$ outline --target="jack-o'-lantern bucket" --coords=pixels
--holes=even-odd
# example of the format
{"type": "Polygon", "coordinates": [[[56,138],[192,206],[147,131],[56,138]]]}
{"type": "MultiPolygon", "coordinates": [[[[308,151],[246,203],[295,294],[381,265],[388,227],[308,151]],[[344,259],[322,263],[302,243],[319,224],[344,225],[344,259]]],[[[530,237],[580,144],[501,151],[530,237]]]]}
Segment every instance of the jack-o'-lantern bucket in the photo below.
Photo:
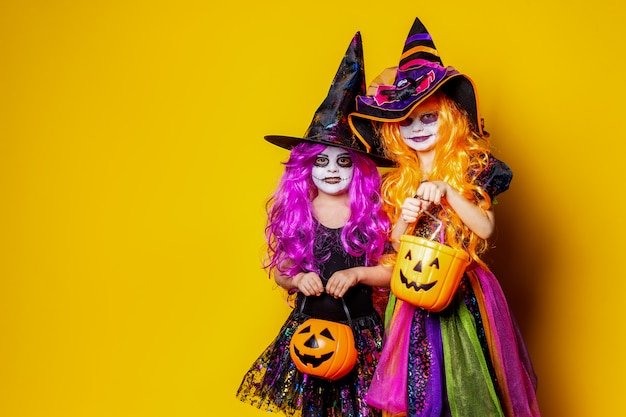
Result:
{"type": "MultiPolygon", "coordinates": [[[[348,325],[338,322],[316,318],[309,318],[300,325],[293,334],[289,345],[290,355],[297,369],[304,373],[333,381],[341,378],[349,373],[355,366],[358,354],[355,344],[354,335],[351,328],[351,319],[345,302],[342,298],[343,306],[348,318],[348,325]]],[[[301,312],[304,306],[304,301],[301,305],[301,312]]]]}
{"type": "Polygon", "coordinates": [[[430,311],[437,312],[446,308],[453,299],[465,270],[470,262],[469,255],[465,252],[437,242],[416,236],[406,234],[401,236],[398,254],[391,280],[391,290],[397,298],[430,311]]]}

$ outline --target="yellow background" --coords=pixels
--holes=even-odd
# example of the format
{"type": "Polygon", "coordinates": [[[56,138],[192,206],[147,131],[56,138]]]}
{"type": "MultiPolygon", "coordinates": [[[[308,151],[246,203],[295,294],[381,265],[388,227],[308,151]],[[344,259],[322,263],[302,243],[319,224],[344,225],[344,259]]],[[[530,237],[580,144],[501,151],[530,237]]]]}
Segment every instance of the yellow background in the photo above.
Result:
{"type": "Polygon", "coordinates": [[[396,65],[413,18],[419,15],[433,36],[444,62],[471,76],[478,86],[482,110],[497,153],[515,172],[514,181],[497,208],[498,232],[488,259],[500,279],[524,333],[539,376],[539,400],[545,417],[580,417],[617,415],[623,410],[624,376],[624,182],[625,12],[621,3],[611,0],[402,2],[318,0],[307,5],[291,1],[227,2],[180,0],[37,1],[25,0],[0,3],[0,416],[9,417],[261,416],[266,414],[233,398],[244,371],[277,333],[288,311],[283,298],[259,266],[263,250],[264,203],[277,181],[287,152],[263,141],[263,134],[301,135],[324,97],[350,39],[358,29],[363,35],[368,82],[387,66],[396,65]]]}

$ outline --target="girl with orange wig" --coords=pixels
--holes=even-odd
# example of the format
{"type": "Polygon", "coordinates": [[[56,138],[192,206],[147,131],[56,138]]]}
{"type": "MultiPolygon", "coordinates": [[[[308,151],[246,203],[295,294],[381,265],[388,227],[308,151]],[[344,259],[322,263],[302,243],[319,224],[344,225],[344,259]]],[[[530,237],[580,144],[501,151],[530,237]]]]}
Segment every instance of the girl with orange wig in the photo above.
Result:
{"type": "MultiPolygon", "coordinates": [[[[394,279],[399,275],[407,290],[422,294],[432,290],[438,284],[419,285],[394,270],[391,288],[395,296],[390,298],[384,348],[366,398],[367,403],[384,411],[384,415],[404,415],[412,417],[469,416],[540,416],[535,393],[536,378],[523,340],[498,282],[480,256],[488,249],[488,239],[494,230],[493,202],[498,194],[508,189],[512,174],[508,166],[491,154],[488,135],[483,129],[473,83],[470,78],[449,67],[444,67],[430,35],[417,18],[407,39],[393,83],[382,80],[371,94],[357,97],[357,110],[349,116],[349,124],[363,143],[382,140],[385,156],[394,161],[396,168],[385,175],[381,191],[385,209],[393,224],[391,242],[396,250],[401,250],[400,240],[403,235],[417,236],[465,252],[468,266],[460,270],[460,282],[449,303],[439,309],[430,309],[401,296],[394,289],[394,279]]],[[[426,266],[411,257],[417,255],[402,251],[388,256],[387,262],[399,265],[409,258],[418,274],[426,266]]],[[[439,259],[428,266],[439,268],[439,259]]]]}

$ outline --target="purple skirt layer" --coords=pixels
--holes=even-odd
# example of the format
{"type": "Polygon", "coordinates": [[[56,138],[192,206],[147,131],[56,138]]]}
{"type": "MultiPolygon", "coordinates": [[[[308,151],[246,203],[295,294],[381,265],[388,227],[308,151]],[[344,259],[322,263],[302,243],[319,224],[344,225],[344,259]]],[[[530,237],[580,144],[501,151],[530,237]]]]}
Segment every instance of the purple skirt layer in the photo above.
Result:
{"type": "Polygon", "coordinates": [[[475,416],[538,417],[540,413],[535,394],[536,379],[530,359],[518,327],[510,313],[505,297],[495,276],[488,270],[476,268],[466,273],[455,299],[449,307],[437,314],[397,300],[387,334],[382,354],[366,398],[367,403],[390,414],[405,414],[410,417],[475,416]]]}

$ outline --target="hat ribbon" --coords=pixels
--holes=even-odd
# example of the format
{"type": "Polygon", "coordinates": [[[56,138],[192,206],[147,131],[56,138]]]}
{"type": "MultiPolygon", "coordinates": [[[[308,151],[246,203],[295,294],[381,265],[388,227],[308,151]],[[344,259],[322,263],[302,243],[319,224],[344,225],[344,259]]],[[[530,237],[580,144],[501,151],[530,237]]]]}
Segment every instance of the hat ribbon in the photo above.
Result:
{"type": "Polygon", "coordinates": [[[435,79],[435,74],[433,69],[426,74],[417,79],[409,78],[405,78],[401,80],[395,85],[382,85],[378,87],[374,96],[374,99],[378,105],[389,103],[395,101],[403,101],[428,89],[435,79]]]}

